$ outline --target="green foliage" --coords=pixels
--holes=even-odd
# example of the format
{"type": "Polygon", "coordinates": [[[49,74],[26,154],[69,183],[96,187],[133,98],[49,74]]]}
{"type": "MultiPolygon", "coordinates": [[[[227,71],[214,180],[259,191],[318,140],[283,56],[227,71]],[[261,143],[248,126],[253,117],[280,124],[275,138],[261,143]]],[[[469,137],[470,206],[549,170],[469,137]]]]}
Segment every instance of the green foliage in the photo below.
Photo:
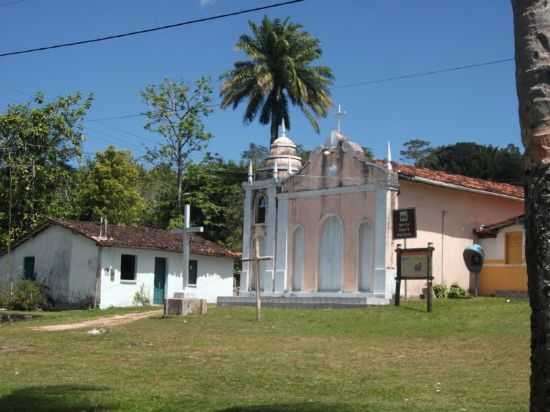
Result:
{"type": "Polygon", "coordinates": [[[436,148],[427,156],[418,163],[418,166],[479,178],[515,184],[522,184],[522,154],[517,146],[510,144],[503,148],[496,147],[491,145],[482,145],[470,142],[460,142],[453,145],[443,146],[436,148]]]}
{"type": "Polygon", "coordinates": [[[203,121],[212,111],[212,89],[208,78],[202,77],[191,86],[184,82],[178,82],[168,79],[157,85],[151,85],[146,87],[141,94],[148,107],[146,112],[147,122],[144,126],[146,130],[160,134],[164,139],[164,143],[157,147],[148,151],[147,159],[154,164],[168,164],[176,171],[176,204],[178,212],[182,212],[182,186],[184,171],[190,160],[190,155],[194,152],[203,150],[208,142],[213,136],[205,130],[203,121]]]}
{"type": "Polygon", "coordinates": [[[261,124],[271,124],[271,143],[276,139],[279,125],[284,121],[290,130],[289,104],[298,106],[309,121],[316,132],[320,132],[316,118],[326,116],[332,104],[329,88],[332,84],[334,77],[332,70],[325,66],[313,66],[312,63],[322,57],[320,41],[304,30],[300,24],[291,23],[288,18],[283,20],[276,18],[271,20],[266,15],[260,24],[249,22],[251,34],[242,34],[236,45],[237,50],[245,53],[249,59],[235,62],[234,68],[221,76],[223,83],[221,91],[222,109],[232,106],[234,110],[244,99],[248,99],[244,117],[244,123],[250,123],[258,116],[261,124]]]}
{"type": "Polygon", "coordinates": [[[140,191],[139,181],[141,169],[128,151],[121,151],[110,145],[105,151],[97,153],[95,159],[89,162],[82,172],[78,198],[80,205],[80,218],[84,220],[98,220],[102,217],[106,217],[111,224],[136,224],[141,222],[143,212],[145,208],[145,203],[140,191]]]}
{"type": "Polygon", "coordinates": [[[410,161],[419,167],[423,167],[471,177],[484,179],[520,185],[522,184],[522,153],[517,146],[510,144],[505,147],[498,147],[490,145],[483,145],[471,142],[464,142],[432,148],[428,141],[417,139],[413,139],[404,144],[405,149],[400,152],[403,159],[410,161]]]}
{"type": "Polygon", "coordinates": [[[231,161],[225,161],[219,157],[207,154],[201,163],[189,166],[184,181],[185,192],[191,193],[185,198],[191,204],[193,220],[205,227],[205,233],[208,238],[218,242],[234,250],[240,250],[242,238],[242,222],[244,194],[241,186],[247,175],[247,167],[231,161]]]}
{"type": "Polygon", "coordinates": [[[150,298],[148,294],[147,294],[145,290],[145,286],[142,284],[139,291],[136,291],[133,298],[133,302],[135,306],[149,306],[150,304],[150,298]]]}
{"type": "Polygon", "coordinates": [[[269,148],[263,145],[257,145],[253,143],[250,143],[248,149],[244,150],[241,154],[241,159],[247,166],[251,160],[253,164],[256,167],[260,166],[265,159],[269,156],[270,152],[269,148]]]}
{"type": "Polygon", "coordinates": [[[433,290],[433,291],[436,298],[446,298],[448,293],[448,288],[446,285],[442,284],[436,284],[432,286],[433,290]]]}
{"type": "Polygon", "coordinates": [[[416,165],[428,156],[433,150],[431,146],[430,142],[420,139],[412,139],[403,144],[404,148],[400,152],[401,159],[405,161],[409,161],[416,165]]]}
{"type": "Polygon", "coordinates": [[[38,282],[29,280],[19,280],[15,282],[6,282],[0,285],[0,307],[4,307],[10,310],[15,310],[30,311],[44,308],[47,304],[46,296],[42,287],[38,282]]]}
{"type": "Polygon", "coordinates": [[[456,283],[452,283],[449,289],[447,296],[449,298],[462,298],[467,296],[466,291],[456,283]]]}
{"type": "Polygon", "coordinates": [[[83,120],[92,102],[92,96],[84,98],[78,93],[46,102],[42,94],[38,94],[33,102],[9,106],[6,112],[0,116],[0,247],[4,248],[7,244],[8,238],[12,240],[26,234],[46,216],[65,217],[74,215],[74,161],[79,158],[84,137],[83,130],[83,120]]]}

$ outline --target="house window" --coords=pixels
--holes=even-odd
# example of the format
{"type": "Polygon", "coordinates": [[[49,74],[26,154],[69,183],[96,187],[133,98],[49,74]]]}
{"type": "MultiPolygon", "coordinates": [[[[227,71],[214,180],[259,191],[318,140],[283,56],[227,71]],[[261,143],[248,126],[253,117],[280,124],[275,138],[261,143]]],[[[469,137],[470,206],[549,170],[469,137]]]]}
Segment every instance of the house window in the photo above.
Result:
{"type": "Polygon", "coordinates": [[[124,253],[121,257],[121,281],[136,281],[136,255],[125,255],[124,253]]]}
{"type": "Polygon", "coordinates": [[[505,233],[505,260],[506,264],[521,264],[523,255],[523,234],[520,230],[516,232],[509,232],[505,233]]]}
{"type": "Polygon", "coordinates": [[[267,200],[265,196],[262,195],[258,200],[256,211],[256,223],[265,223],[266,215],[267,204],[267,200]]]}
{"type": "Polygon", "coordinates": [[[29,280],[35,280],[36,277],[35,272],[35,257],[33,256],[24,257],[23,265],[24,267],[24,274],[23,272],[24,279],[29,280]]]}
{"type": "Polygon", "coordinates": [[[189,263],[188,284],[190,286],[196,286],[197,282],[198,264],[199,263],[195,260],[190,260],[189,263]]]}

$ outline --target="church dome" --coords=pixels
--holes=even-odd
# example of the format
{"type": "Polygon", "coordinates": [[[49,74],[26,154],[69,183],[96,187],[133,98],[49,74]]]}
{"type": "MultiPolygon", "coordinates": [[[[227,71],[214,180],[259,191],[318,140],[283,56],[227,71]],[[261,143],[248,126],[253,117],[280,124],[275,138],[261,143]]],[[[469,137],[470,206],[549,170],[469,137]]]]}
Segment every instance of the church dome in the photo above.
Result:
{"type": "Polygon", "coordinates": [[[264,166],[261,170],[265,178],[272,177],[275,169],[279,177],[285,177],[294,174],[302,168],[302,159],[297,154],[297,145],[287,136],[284,121],[283,122],[280,129],[278,138],[271,144],[270,151],[270,155],[265,159],[264,166]]]}

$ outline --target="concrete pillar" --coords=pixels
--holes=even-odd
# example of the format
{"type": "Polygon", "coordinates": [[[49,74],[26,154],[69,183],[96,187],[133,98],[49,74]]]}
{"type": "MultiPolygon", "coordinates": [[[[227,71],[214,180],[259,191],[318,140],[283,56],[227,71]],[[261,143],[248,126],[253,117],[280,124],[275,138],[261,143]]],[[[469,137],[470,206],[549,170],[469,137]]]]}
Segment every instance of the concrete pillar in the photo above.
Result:
{"type": "Polygon", "coordinates": [[[375,250],[374,263],[375,271],[374,278],[373,293],[386,296],[387,288],[387,273],[386,269],[387,263],[387,246],[389,226],[390,200],[389,196],[390,192],[384,188],[379,188],[376,192],[375,233],[375,250]]]}
{"type": "MultiPolygon", "coordinates": [[[[243,224],[243,232],[242,255],[242,259],[249,259],[251,256],[251,244],[252,218],[253,198],[252,187],[245,185],[244,213],[243,224]]],[[[249,291],[250,277],[250,272],[251,262],[242,262],[242,270],[240,280],[240,292],[245,293],[249,291]]]]}
{"type": "Polygon", "coordinates": [[[288,251],[288,198],[278,199],[277,222],[276,250],[275,265],[275,292],[281,293],[291,288],[287,284],[288,251]]]}

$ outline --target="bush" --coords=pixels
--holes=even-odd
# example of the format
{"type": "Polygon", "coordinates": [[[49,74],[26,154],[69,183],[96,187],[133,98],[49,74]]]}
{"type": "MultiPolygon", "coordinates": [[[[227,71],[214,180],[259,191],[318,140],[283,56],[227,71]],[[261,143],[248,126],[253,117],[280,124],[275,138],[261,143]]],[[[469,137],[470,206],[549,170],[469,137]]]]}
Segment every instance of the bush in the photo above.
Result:
{"type": "Polygon", "coordinates": [[[150,299],[148,295],[145,291],[145,289],[143,283],[140,289],[140,290],[136,292],[133,298],[133,301],[136,306],[140,305],[143,306],[148,306],[150,303],[150,299]]]}
{"type": "Polygon", "coordinates": [[[456,283],[453,283],[450,287],[447,296],[449,298],[461,298],[466,297],[466,291],[456,283]]]}
{"type": "Polygon", "coordinates": [[[446,285],[442,284],[436,284],[434,285],[433,286],[433,291],[436,298],[446,298],[448,293],[448,289],[446,285]]]}
{"type": "Polygon", "coordinates": [[[11,310],[17,310],[28,311],[40,309],[46,306],[47,302],[41,286],[38,282],[29,280],[18,280],[13,285],[13,291],[11,285],[4,289],[1,293],[3,297],[0,300],[4,300],[3,305],[11,310]]]}

